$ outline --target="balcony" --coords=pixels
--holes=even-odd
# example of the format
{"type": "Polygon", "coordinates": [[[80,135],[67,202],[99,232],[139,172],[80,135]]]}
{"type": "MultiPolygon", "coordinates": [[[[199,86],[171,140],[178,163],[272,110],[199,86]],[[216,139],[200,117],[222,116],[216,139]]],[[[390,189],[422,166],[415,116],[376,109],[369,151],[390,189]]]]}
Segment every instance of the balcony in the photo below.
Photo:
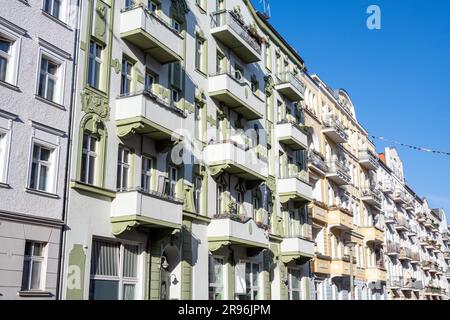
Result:
{"type": "Polygon", "coordinates": [[[265,181],[268,176],[268,168],[267,161],[258,156],[256,151],[251,148],[239,145],[233,141],[225,141],[209,144],[204,151],[204,159],[205,161],[212,171],[212,175],[215,176],[224,171],[236,176],[245,180],[254,181],[258,180],[265,181]]]}
{"type": "Polygon", "coordinates": [[[120,12],[120,34],[121,38],[133,44],[163,64],[169,63],[182,60],[183,52],[183,37],[173,28],[159,16],[142,6],[130,6],[120,12]]]}
{"type": "Polygon", "coordinates": [[[349,230],[353,228],[353,217],[351,213],[343,208],[334,207],[330,207],[329,209],[328,216],[328,222],[329,226],[338,229],[345,230],[349,230]]]}
{"type": "Polygon", "coordinates": [[[414,211],[415,209],[415,205],[413,200],[411,199],[409,200],[408,200],[404,206],[405,209],[409,211],[414,211]]]}
{"type": "Polygon", "coordinates": [[[185,113],[177,107],[172,105],[149,91],[143,91],[116,99],[116,124],[118,128],[118,136],[123,137],[134,134],[141,134],[149,137],[154,140],[181,140],[182,138],[180,129],[183,129],[183,122],[186,117],[185,113]]]}
{"type": "Polygon", "coordinates": [[[412,260],[411,250],[409,248],[403,247],[402,247],[400,251],[399,258],[399,260],[410,261],[412,260]]]}
{"type": "Polygon", "coordinates": [[[369,281],[381,281],[385,282],[387,278],[387,272],[384,268],[384,266],[380,265],[381,266],[370,267],[366,268],[365,272],[366,280],[369,281]]]}
{"type": "Polygon", "coordinates": [[[307,150],[307,134],[304,128],[303,128],[298,124],[293,121],[285,120],[286,121],[279,122],[276,126],[276,134],[278,141],[284,144],[290,148],[294,150],[307,150]]]}
{"type": "Polygon", "coordinates": [[[113,224],[113,233],[117,235],[122,233],[130,227],[136,227],[140,226],[150,228],[163,228],[180,229],[182,224],[183,201],[165,195],[154,193],[150,193],[134,190],[135,191],[119,192],[112,203],[112,216],[111,220],[113,224]]]}
{"type": "Polygon", "coordinates": [[[411,252],[411,263],[414,264],[419,264],[421,259],[420,258],[420,253],[418,252],[411,252]]]}
{"type": "Polygon", "coordinates": [[[253,219],[248,217],[231,214],[225,214],[214,217],[208,227],[208,239],[210,251],[214,252],[225,246],[232,245],[247,248],[257,248],[264,249],[269,247],[269,241],[267,229],[268,221],[256,221],[253,219]]]}
{"type": "Polygon", "coordinates": [[[431,261],[423,261],[421,267],[422,265],[422,269],[425,271],[430,271],[433,265],[431,261]]]}
{"type": "Polygon", "coordinates": [[[212,75],[209,78],[209,95],[216,100],[223,103],[228,107],[241,114],[248,120],[255,120],[262,119],[265,109],[265,103],[264,98],[258,96],[257,94],[253,93],[249,85],[243,80],[236,79],[234,76],[228,73],[212,75]]]}
{"type": "Polygon", "coordinates": [[[312,150],[309,151],[308,156],[308,168],[314,171],[320,175],[320,176],[324,177],[328,171],[328,167],[326,162],[325,161],[323,156],[321,155],[316,151],[312,149],[312,150]]]}
{"type": "Polygon", "coordinates": [[[311,218],[316,221],[322,223],[328,223],[328,212],[325,205],[324,204],[320,204],[315,201],[309,205],[309,210],[311,218]]]}
{"type": "Polygon", "coordinates": [[[287,178],[278,179],[277,185],[278,189],[277,191],[280,196],[280,200],[282,203],[286,203],[289,201],[293,201],[308,202],[312,201],[312,187],[307,181],[307,179],[302,178],[298,175],[293,177],[287,178]]]}
{"type": "Polygon", "coordinates": [[[394,184],[391,180],[384,180],[382,184],[382,192],[386,194],[390,194],[394,193],[395,189],[394,184]]]}
{"type": "Polygon", "coordinates": [[[389,225],[393,225],[397,224],[398,214],[394,211],[390,210],[385,213],[385,217],[384,219],[386,224],[389,225]]]}
{"type": "Polygon", "coordinates": [[[321,132],[333,141],[338,144],[345,143],[348,141],[348,135],[345,128],[339,120],[332,116],[329,116],[324,118],[323,123],[324,127],[321,132]]]}
{"type": "Polygon", "coordinates": [[[276,82],[275,89],[281,94],[291,101],[297,101],[304,100],[306,86],[296,75],[291,72],[284,72],[276,75],[276,82]]]}
{"type": "Polygon", "coordinates": [[[249,29],[238,16],[238,15],[231,11],[221,11],[212,13],[211,28],[210,32],[214,37],[229,48],[245,63],[252,63],[261,61],[262,48],[260,42],[249,30],[249,29]]]}
{"type": "Polygon", "coordinates": [[[350,263],[344,259],[333,258],[330,265],[330,274],[334,276],[349,276],[350,274],[350,263]]]}
{"type": "Polygon", "coordinates": [[[331,273],[331,263],[329,257],[327,260],[327,258],[316,255],[313,260],[311,266],[311,272],[318,274],[330,275],[331,273]]]}
{"type": "Polygon", "coordinates": [[[288,263],[293,260],[299,259],[303,257],[310,258],[314,257],[314,243],[310,237],[303,237],[299,235],[287,235],[283,240],[281,244],[281,251],[282,259],[284,263],[288,263]]]}
{"type": "Polygon", "coordinates": [[[366,188],[362,189],[361,200],[377,209],[381,210],[382,202],[382,196],[380,191],[374,187],[368,187],[370,188],[366,188]]]}
{"type": "Polygon", "coordinates": [[[363,235],[366,243],[369,242],[380,244],[384,243],[384,231],[383,231],[378,228],[374,226],[370,226],[372,227],[365,227],[361,228],[361,232],[363,235]]]}
{"type": "Polygon", "coordinates": [[[371,150],[360,150],[359,153],[359,161],[360,165],[369,170],[377,170],[379,166],[378,160],[378,156],[374,154],[371,150]]]}
{"type": "Polygon", "coordinates": [[[404,191],[399,189],[397,189],[394,194],[393,197],[394,202],[399,203],[397,204],[402,204],[402,205],[406,204],[408,200],[406,195],[404,191]]]}
{"type": "Polygon", "coordinates": [[[405,217],[401,216],[398,216],[397,220],[397,224],[395,225],[395,229],[399,231],[403,231],[406,232],[410,230],[410,227],[408,222],[405,217]]]}
{"type": "Polygon", "coordinates": [[[346,168],[345,164],[337,160],[335,160],[328,163],[328,172],[326,173],[326,177],[331,180],[338,185],[349,185],[351,182],[351,178],[348,172],[349,172],[348,168],[346,168]]]}
{"type": "Polygon", "coordinates": [[[400,253],[401,249],[399,244],[391,242],[389,242],[386,248],[388,257],[389,256],[398,256],[400,253]]]}

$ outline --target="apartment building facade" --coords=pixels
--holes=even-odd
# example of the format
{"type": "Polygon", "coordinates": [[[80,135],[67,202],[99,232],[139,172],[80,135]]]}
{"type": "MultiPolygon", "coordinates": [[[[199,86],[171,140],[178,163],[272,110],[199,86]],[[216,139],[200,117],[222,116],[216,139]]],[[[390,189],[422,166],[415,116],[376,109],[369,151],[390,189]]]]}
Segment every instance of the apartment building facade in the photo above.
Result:
{"type": "Polygon", "coordinates": [[[383,209],[385,216],[386,235],[385,239],[386,253],[386,263],[388,271],[388,288],[390,300],[441,300],[448,299],[448,282],[445,274],[448,269],[448,262],[445,258],[448,250],[448,228],[445,213],[440,209],[431,209],[427,200],[421,198],[407,185],[404,175],[403,164],[396,149],[386,148],[384,153],[380,154],[380,169],[378,173],[382,185],[383,195],[383,209]]]}
{"type": "Polygon", "coordinates": [[[55,299],[57,295],[61,236],[64,225],[63,209],[70,112],[73,69],[73,50],[75,42],[75,29],[71,22],[76,19],[76,10],[72,9],[73,1],[42,1],[38,0],[8,1],[2,0],[0,18],[0,286],[0,299],[55,299]]]}

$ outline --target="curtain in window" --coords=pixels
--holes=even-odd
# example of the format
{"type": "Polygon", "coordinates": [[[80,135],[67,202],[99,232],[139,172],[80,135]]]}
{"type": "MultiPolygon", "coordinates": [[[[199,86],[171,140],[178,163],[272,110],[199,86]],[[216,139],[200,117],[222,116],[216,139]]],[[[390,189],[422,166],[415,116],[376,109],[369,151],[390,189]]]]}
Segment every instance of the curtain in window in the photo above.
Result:
{"type": "Polygon", "coordinates": [[[135,246],[130,246],[126,245],[125,247],[124,245],[124,251],[123,272],[123,276],[127,278],[136,278],[137,276],[137,262],[138,248],[135,246]]]}
{"type": "Polygon", "coordinates": [[[118,276],[118,263],[119,249],[119,245],[108,242],[95,240],[93,243],[93,246],[91,264],[91,275],[114,276],[118,276]]]}

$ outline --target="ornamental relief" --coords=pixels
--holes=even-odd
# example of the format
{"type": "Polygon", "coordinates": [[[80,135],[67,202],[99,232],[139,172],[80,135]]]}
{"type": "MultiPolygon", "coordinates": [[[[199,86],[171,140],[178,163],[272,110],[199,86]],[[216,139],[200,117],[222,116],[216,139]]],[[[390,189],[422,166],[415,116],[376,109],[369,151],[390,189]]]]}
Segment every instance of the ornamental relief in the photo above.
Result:
{"type": "Polygon", "coordinates": [[[92,113],[97,115],[104,121],[109,121],[110,115],[110,109],[108,99],[88,89],[84,89],[81,94],[82,100],[82,110],[86,113],[92,113]]]}

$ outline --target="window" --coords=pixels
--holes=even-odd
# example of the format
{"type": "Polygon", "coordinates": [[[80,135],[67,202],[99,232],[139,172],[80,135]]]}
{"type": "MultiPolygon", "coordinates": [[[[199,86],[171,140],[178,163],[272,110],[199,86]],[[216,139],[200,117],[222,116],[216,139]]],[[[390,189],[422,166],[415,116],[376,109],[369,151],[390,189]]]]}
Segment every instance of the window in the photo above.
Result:
{"type": "Polygon", "coordinates": [[[206,68],[205,49],[205,40],[197,36],[196,43],[196,45],[195,66],[197,70],[203,72],[201,73],[206,73],[206,68]]]}
{"type": "Polygon", "coordinates": [[[117,177],[117,190],[120,191],[124,191],[128,190],[128,185],[130,166],[130,151],[126,148],[121,146],[120,145],[118,154],[117,177]]]}
{"type": "Polygon", "coordinates": [[[153,159],[146,157],[142,157],[142,162],[141,184],[142,191],[146,192],[150,192],[152,189],[152,184],[153,164],[153,159]]]}
{"type": "Polygon", "coordinates": [[[58,81],[58,72],[59,66],[55,63],[45,57],[42,57],[41,60],[40,70],[38,91],[38,95],[48,100],[55,101],[55,103],[57,99],[58,81]]]}
{"type": "Polygon", "coordinates": [[[245,263],[245,275],[246,295],[239,296],[239,300],[260,300],[260,283],[259,279],[260,273],[260,268],[259,264],[251,263],[245,263]]]}
{"type": "Polygon", "coordinates": [[[172,20],[172,27],[176,32],[180,33],[181,31],[181,25],[177,20],[173,19],[172,20]]]}
{"type": "Polygon", "coordinates": [[[44,0],[44,11],[53,16],[59,19],[60,18],[61,10],[61,0],[44,0]]]}
{"type": "Polygon", "coordinates": [[[132,75],[133,64],[127,60],[123,58],[122,63],[121,81],[121,85],[120,94],[123,95],[129,95],[131,91],[132,75]]]}
{"type": "Polygon", "coordinates": [[[106,241],[94,240],[92,247],[90,287],[89,290],[89,300],[134,300],[139,298],[138,291],[138,265],[139,247],[134,245],[125,245],[106,241]]]}
{"type": "Polygon", "coordinates": [[[288,268],[288,295],[289,295],[288,299],[291,300],[301,300],[301,273],[299,269],[296,269],[288,268]]]}
{"type": "Polygon", "coordinates": [[[201,213],[201,204],[202,186],[203,180],[201,176],[197,175],[196,175],[194,179],[194,204],[196,212],[199,214],[201,213]]]}
{"type": "Polygon", "coordinates": [[[196,0],[196,3],[202,10],[206,11],[207,0],[196,0]]]}
{"type": "Polygon", "coordinates": [[[102,62],[102,57],[103,47],[99,44],[94,41],[91,41],[89,51],[89,59],[88,80],[88,84],[96,89],[100,89],[101,76],[102,62]]]}
{"type": "Polygon", "coordinates": [[[134,7],[135,3],[134,4],[134,0],[125,0],[125,8],[130,8],[134,7]]]}
{"type": "Polygon", "coordinates": [[[6,134],[1,132],[0,133],[0,182],[6,182],[4,181],[5,177],[5,174],[4,173],[6,165],[6,134]]]}
{"type": "Polygon", "coordinates": [[[84,134],[83,139],[82,156],[81,173],[80,181],[91,185],[95,184],[95,178],[96,164],[98,155],[97,152],[98,138],[92,135],[84,134]]]}
{"type": "Polygon", "coordinates": [[[222,258],[210,257],[209,260],[209,300],[224,300],[223,275],[223,264],[224,262],[222,258]]]}
{"type": "Polygon", "coordinates": [[[44,147],[39,145],[34,145],[33,150],[31,170],[29,187],[32,189],[49,192],[51,188],[50,178],[51,174],[51,157],[53,150],[44,147]]]}
{"type": "Polygon", "coordinates": [[[266,43],[265,50],[265,64],[267,69],[270,70],[271,70],[272,66],[272,62],[271,47],[269,43],[266,43]]]}
{"type": "Polygon", "coordinates": [[[8,74],[11,57],[12,42],[11,41],[0,36],[0,81],[7,81],[7,74],[8,74]]]}
{"type": "Polygon", "coordinates": [[[156,81],[156,77],[151,73],[147,71],[145,77],[145,89],[147,92],[154,93],[155,85],[156,81]]]}
{"type": "Polygon", "coordinates": [[[180,96],[180,94],[178,90],[174,89],[172,89],[172,102],[173,106],[177,107],[178,105],[179,100],[180,96]]]}
{"type": "Polygon", "coordinates": [[[160,5],[154,1],[150,1],[152,0],[148,1],[148,8],[151,12],[156,13],[159,9],[160,5]]]}
{"type": "Polygon", "coordinates": [[[216,72],[219,76],[219,74],[223,74],[226,73],[226,62],[225,57],[221,52],[217,51],[216,69],[216,72]]]}
{"type": "Polygon", "coordinates": [[[224,212],[223,208],[224,188],[222,185],[217,185],[217,189],[216,204],[216,214],[219,215],[223,214],[224,212]]]}
{"type": "Polygon", "coordinates": [[[23,270],[22,277],[22,291],[43,290],[44,286],[45,280],[43,276],[44,272],[45,252],[45,244],[43,243],[31,241],[26,241],[25,245],[24,258],[23,270]]]}
{"type": "Polygon", "coordinates": [[[176,193],[176,187],[178,180],[178,169],[175,167],[169,167],[169,194],[171,197],[175,197],[176,193]]]}
{"type": "Polygon", "coordinates": [[[251,81],[251,91],[256,94],[259,89],[259,83],[256,78],[257,77],[253,75],[251,81]]]}
{"type": "Polygon", "coordinates": [[[240,81],[241,80],[242,80],[244,76],[244,72],[243,68],[238,65],[235,65],[235,76],[234,74],[235,79],[240,81]]]}

